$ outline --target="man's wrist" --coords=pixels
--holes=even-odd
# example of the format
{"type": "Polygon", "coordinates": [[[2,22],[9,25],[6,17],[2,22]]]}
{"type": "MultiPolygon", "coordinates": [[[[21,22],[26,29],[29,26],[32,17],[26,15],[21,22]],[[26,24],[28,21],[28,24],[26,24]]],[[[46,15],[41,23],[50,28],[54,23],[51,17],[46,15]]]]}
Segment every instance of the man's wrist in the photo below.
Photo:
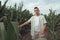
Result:
{"type": "Polygon", "coordinates": [[[44,30],[42,30],[39,32],[43,34],[44,32],[44,30]]]}

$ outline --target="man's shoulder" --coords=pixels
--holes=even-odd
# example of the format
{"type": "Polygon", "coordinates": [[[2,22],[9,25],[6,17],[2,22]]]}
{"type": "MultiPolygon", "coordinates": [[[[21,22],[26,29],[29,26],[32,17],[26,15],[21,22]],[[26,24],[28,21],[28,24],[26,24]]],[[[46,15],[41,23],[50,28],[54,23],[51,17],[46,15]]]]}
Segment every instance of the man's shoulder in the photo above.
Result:
{"type": "Polygon", "coordinates": [[[44,17],[44,15],[40,15],[40,17],[44,17]]]}
{"type": "Polygon", "coordinates": [[[32,18],[31,19],[35,16],[34,15],[30,17],[32,18]]]}
{"type": "MultiPolygon", "coordinates": [[[[39,15],[40,17],[44,17],[44,15],[39,15]]],[[[35,17],[35,15],[34,15],[30,18],[35,17]]]]}
{"type": "Polygon", "coordinates": [[[34,14],[32,17],[35,16],[34,14]]]}

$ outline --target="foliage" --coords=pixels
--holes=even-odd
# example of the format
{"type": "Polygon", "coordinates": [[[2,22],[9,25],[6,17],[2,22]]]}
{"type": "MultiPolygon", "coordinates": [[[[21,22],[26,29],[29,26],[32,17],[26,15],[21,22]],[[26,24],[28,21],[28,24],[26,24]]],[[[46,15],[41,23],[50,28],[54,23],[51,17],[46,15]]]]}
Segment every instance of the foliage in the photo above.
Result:
{"type": "MultiPolygon", "coordinates": [[[[22,10],[23,7],[23,4],[21,3],[20,6],[19,5],[17,10],[16,4],[14,5],[14,7],[11,7],[11,6],[9,8],[6,7],[6,4],[8,0],[5,1],[5,3],[3,5],[1,5],[1,1],[0,1],[0,14],[2,14],[2,16],[0,16],[0,22],[3,22],[3,24],[4,26],[3,27],[4,27],[5,32],[4,32],[5,34],[4,34],[5,37],[0,36],[0,38],[2,38],[1,40],[21,40],[22,38],[21,34],[20,34],[21,32],[19,33],[19,29],[17,27],[21,23],[25,22],[27,20],[33,15],[29,12],[29,10],[25,9],[25,10],[22,10]],[[28,15],[28,16],[25,16],[28,15]],[[4,38],[4,39],[3,39],[4,38]]],[[[2,32],[3,30],[1,30],[2,32]]],[[[25,28],[24,29],[25,30],[25,28]]],[[[2,26],[1,26],[2,27],[2,26]]],[[[1,35],[1,34],[0,34],[1,35]]]]}
{"type": "MultiPolygon", "coordinates": [[[[32,16],[32,13],[30,13],[30,11],[26,9],[22,10],[23,9],[23,3],[20,3],[20,5],[18,6],[18,9],[15,3],[14,7],[12,7],[11,6],[7,8],[6,6],[6,4],[8,2],[8,0],[5,1],[5,3],[3,5],[1,5],[1,1],[0,1],[0,38],[1,40],[21,40],[22,38],[21,34],[25,32],[24,32],[26,29],[29,30],[30,29],[30,25],[27,25],[26,27],[24,27],[19,31],[19,29],[17,28],[18,25],[23,23],[23,22],[27,21],[32,16]],[[3,24],[1,22],[3,22],[3,24]],[[5,31],[3,32],[3,30],[5,31]],[[4,25],[2,26],[2,25],[4,25]],[[4,34],[4,33],[6,33],[4,34]],[[1,29],[2,28],[2,29],[1,29]],[[2,37],[3,36],[3,37],[2,37]]],[[[59,31],[60,30],[60,14],[57,15],[55,10],[49,9],[50,12],[47,17],[47,15],[45,15],[47,21],[47,29],[50,33],[49,34],[52,34],[52,36],[50,38],[52,38],[53,40],[60,40],[59,38],[59,35],[57,35],[60,31],[59,31]]]]}
{"type": "Polygon", "coordinates": [[[59,27],[58,24],[60,25],[60,17],[58,13],[58,15],[56,15],[56,11],[51,9],[49,9],[50,13],[47,15],[49,16],[45,15],[47,22],[47,27],[49,31],[52,35],[51,38],[54,40],[55,40],[59,39],[60,40],[58,36],[57,33],[58,30],[56,30],[60,28],[60,26],[59,27]]]}

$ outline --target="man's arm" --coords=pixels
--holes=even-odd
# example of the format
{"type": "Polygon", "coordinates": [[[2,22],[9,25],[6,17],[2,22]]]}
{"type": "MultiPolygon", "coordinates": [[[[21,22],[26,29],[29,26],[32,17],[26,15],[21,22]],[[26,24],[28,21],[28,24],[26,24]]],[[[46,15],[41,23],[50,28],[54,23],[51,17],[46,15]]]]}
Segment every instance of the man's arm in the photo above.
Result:
{"type": "Polygon", "coordinates": [[[43,30],[45,31],[47,23],[46,23],[42,26],[44,26],[43,30]]]}
{"type": "Polygon", "coordinates": [[[41,33],[44,34],[47,24],[47,22],[44,16],[43,17],[43,28],[41,29],[41,33]]]}
{"type": "Polygon", "coordinates": [[[22,24],[17,27],[20,28],[30,23],[31,22],[27,21],[22,24]]]}
{"type": "Polygon", "coordinates": [[[30,23],[32,19],[32,16],[29,20],[22,24],[17,27],[20,28],[30,23]]]}
{"type": "Polygon", "coordinates": [[[42,30],[41,28],[41,33],[44,34],[46,27],[46,22],[43,26],[42,30]]]}

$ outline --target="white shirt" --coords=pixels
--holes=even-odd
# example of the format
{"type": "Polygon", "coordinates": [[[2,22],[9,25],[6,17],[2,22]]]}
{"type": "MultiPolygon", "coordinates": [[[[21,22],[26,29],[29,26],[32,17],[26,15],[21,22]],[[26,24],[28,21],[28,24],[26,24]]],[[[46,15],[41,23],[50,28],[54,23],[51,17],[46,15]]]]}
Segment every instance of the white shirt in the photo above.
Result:
{"type": "Polygon", "coordinates": [[[39,20],[39,16],[34,16],[34,27],[35,25],[34,30],[37,31],[39,30],[37,29],[41,29],[39,27],[40,25],[39,20]]]}
{"type": "Polygon", "coordinates": [[[33,23],[34,27],[31,27],[31,34],[35,35],[34,34],[33,32],[35,31],[40,32],[41,28],[42,30],[43,24],[47,23],[44,16],[42,15],[40,15],[38,16],[35,15],[31,17],[28,21],[29,23],[30,21],[32,25],[32,22],[31,22],[33,19],[34,25],[33,23]],[[33,31],[33,29],[34,29],[34,30],[33,31]]]}

